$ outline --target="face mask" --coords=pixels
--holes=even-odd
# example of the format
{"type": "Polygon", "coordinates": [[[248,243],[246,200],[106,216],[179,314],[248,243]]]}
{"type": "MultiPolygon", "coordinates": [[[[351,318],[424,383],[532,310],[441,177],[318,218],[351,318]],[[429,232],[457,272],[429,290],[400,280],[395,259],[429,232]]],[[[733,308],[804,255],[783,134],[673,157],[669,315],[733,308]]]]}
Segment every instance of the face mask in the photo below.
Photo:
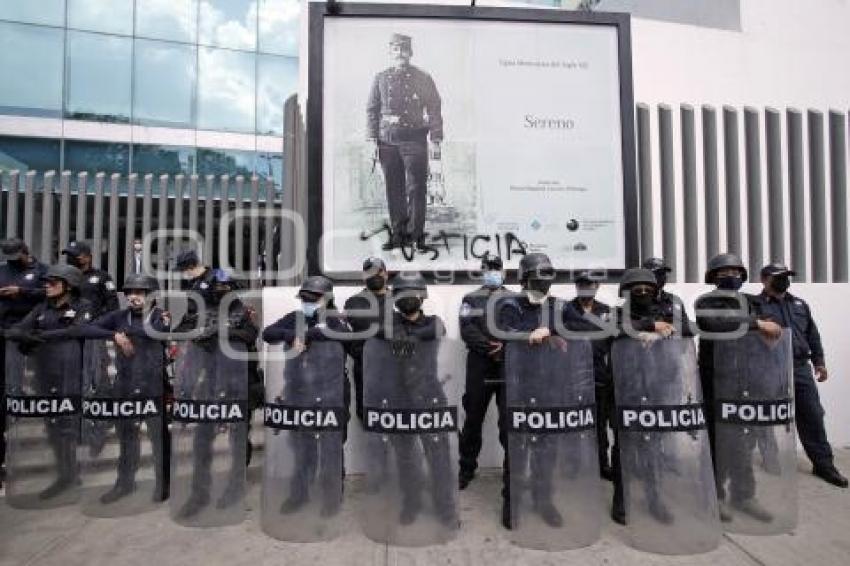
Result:
{"type": "Polygon", "coordinates": [[[79,269],[82,267],[82,263],[80,259],[77,257],[71,257],[69,256],[68,260],[68,264],[75,267],[79,269]]]}
{"type": "Polygon", "coordinates": [[[646,311],[652,304],[653,300],[653,296],[650,294],[632,294],[630,297],[630,301],[634,311],[646,311]]]}
{"type": "Polygon", "coordinates": [[[7,260],[7,264],[11,267],[15,268],[16,269],[21,270],[25,267],[25,263],[23,260],[17,259],[9,259],[11,260],[7,260]]]}
{"type": "Polygon", "coordinates": [[[305,317],[310,318],[314,317],[319,308],[319,303],[315,302],[302,302],[302,312],[304,313],[305,317]]]}
{"type": "Polygon", "coordinates": [[[547,295],[551,287],[552,283],[551,279],[546,279],[530,278],[527,282],[527,289],[539,295],[543,296],[547,295]]]}
{"type": "Polygon", "coordinates": [[[666,285],[667,279],[667,273],[662,271],[655,274],[659,292],[666,285]]]}
{"type": "Polygon", "coordinates": [[[784,293],[789,289],[790,285],[790,278],[786,275],[782,275],[780,276],[773,276],[771,283],[771,287],[775,292],[780,293],[784,293]]]}
{"type": "Polygon", "coordinates": [[[716,284],[718,289],[725,290],[737,291],[741,288],[743,284],[743,279],[739,276],[725,276],[721,277],[716,277],[716,284]]]}
{"type": "Polygon", "coordinates": [[[501,271],[486,271],[483,275],[483,282],[485,286],[494,288],[502,285],[503,281],[503,276],[501,271]]]}
{"type": "Polygon", "coordinates": [[[408,297],[402,297],[395,301],[395,305],[399,312],[408,315],[414,314],[420,310],[422,303],[422,299],[414,296],[410,296],[408,297]]]}
{"type": "Polygon", "coordinates": [[[381,275],[378,274],[368,277],[365,281],[366,288],[372,291],[378,291],[384,288],[385,284],[385,278],[381,275]]]}
{"type": "Polygon", "coordinates": [[[138,243],[136,244],[134,244],[134,251],[139,252],[143,251],[142,250],[142,244],[138,243]]]}

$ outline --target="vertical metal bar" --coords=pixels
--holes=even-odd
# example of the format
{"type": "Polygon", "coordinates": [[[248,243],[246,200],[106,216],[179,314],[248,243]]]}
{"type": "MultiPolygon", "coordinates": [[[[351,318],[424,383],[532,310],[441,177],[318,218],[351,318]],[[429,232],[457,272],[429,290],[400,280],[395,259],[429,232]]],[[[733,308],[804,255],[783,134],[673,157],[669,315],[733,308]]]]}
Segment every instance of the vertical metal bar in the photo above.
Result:
{"type": "Polygon", "coordinates": [[[215,231],[213,218],[214,214],[215,175],[206,175],[206,194],[204,214],[204,247],[202,261],[208,265],[212,264],[214,238],[215,231]]]}
{"type": "Polygon", "coordinates": [[[240,215],[243,208],[242,201],[244,195],[243,191],[244,187],[244,176],[238,175],[235,179],[235,194],[234,207],[233,211],[235,216],[233,224],[234,230],[234,244],[235,248],[234,261],[234,268],[237,273],[243,272],[245,268],[244,257],[244,218],[240,215]]]}
{"type": "Polygon", "coordinates": [[[162,231],[168,229],[168,193],[169,175],[165,174],[159,176],[159,185],[158,220],[157,229],[160,235],[157,239],[158,261],[158,268],[163,274],[168,270],[169,244],[169,238],[163,235],[162,231]]]}
{"type": "Polygon", "coordinates": [[[276,194],[273,177],[265,179],[266,191],[265,211],[264,218],[264,236],[267,248],[266,261],[266,270],[264,276],[264,284],[270,286],[275,284],[275,273],[277,268],[275,267],[274,238],[274,232],[276,212],[275,198],[276,194]]]}
{"type": "Polygon", "coordinates": [[[17,237],[17,229],[18,215],[17,206],[20,177],[19,170],[12,170],[9,174],[9,186],[7,196],[7,210],[6,233],[7,238],[17,237]]]}
{"type": "Polygon", "coordinates": [[[802,282],[809,281],[809,276],[806,258],[804,178],[803,135],[802,113],[794,109],[788,109],[786,114],[787,120],[789,199],[790,223],[790,238],[791,266],[797,273],[797,280],[802,282]]]}
{"type": "Polygon", "coordinates": [[[662,216],[662,251],[664,258],[671,269],[670,282],[679,282],[679,274],[677,258],[676,225],[675,213],[676,209],[675,181],[674,170],[675,164],[671,107],[665,105],[659,105],[658,109],[659,125],[659,146],[662,216]]]}
{"type": "Polygon", "coordinates": [[[104,192],[105,174],[100,172],[95,175],[95,190],[93,220],[92,253],[92,263],[95,268],[100,268],[102,263],[103,217],[104,219],[104,192]]]}
{"type": "Polygon", "coordinates": [[[654,255],[653,221],[652,182],[652,161],[651,140],[650,109],[646,104],[637,104],[638,173],[639,191],[640,239],[641,257],[645,259],[654,255]]]}
{"type": "Polygon", "coordinates": [[[229,226],[222,226],[221,221],[229,210],[230,206],[229,196],[230,192],[230,175],[226,174],[220,176],[219,181],[219,213],[216,220],[217,227],[216,231],[218,235],[218,246],[213,247],[214,254],[216,253],[221,254],[223,250],[226,255],[217,259],[219,265],[230,264],[232,253],[232,247],[229,235],[229,226]]]}
{"type": "Polygon", "coordinates": [[[785,250],[784,241],[785,237],[781,143],[781,115],[779,111],[768,107],[765,111],[765,131],[767,166],[768,216],[770,261],[785,262],[785,250]]]}
{"type": "Polygon", "coordinates": [[[41,234],[41,240],[40,257],[41,261],[48,263],[53,263],[53,245],[54,232],[53,228],[54,224],[54,195],[55,171],[49,171],[44,174],[43,180],[42,203],[41,234]]]}
{"type": "Polygon", "coordinates": [[[739,135],[738,114],[736,109],[726,106],[723,110],[724,144],[725,181],[726,195],[727,250],[740,256],[742,251],[740,164],[739,151],[739,135]]]}
{"type": "Polygon", "coordinates": [[[183,227],[183,210],[184,198],[185,176],[181,174],[175,175],[174,186],[175,192],[173,217],[173,224],[172,226],[175,231],[182,231],[183,227]]]}
{"type": "MultiPolygon", "coordinates": [[[[119,191],[121,175],[117,173],[111,175],[110,182],[109,216],[108,223],[108,271],[113,280],[117,280],[118,276],[118,258],[119,230],[119,215],[120,211],[119,206],[120,198],[119,191]]],[[[132,248],[132,241],[125,242],[125,248],[132,248]]]]}
{"type": "Polygon", "coordinates": [[[718,147],[716,110],[712,107],[705,104],[702,108],[703,156],[703,174],[705,199],[704,206],[704,213],[706,240],[706,259],[709,260],[719,253],[720,230],[719,225],[720,212],[719,197],[718,157],[717,151],[718,147]]]}
{"type": "Polygon", "coordinates": [[[74,239],[78,241],[86,239],[87,210],[87,196],[88,176],[88,172],[79,172],[77,178],[77,200],[76,221],[74,229],[74,239]]]}
{"type": "Polygon", "coordinates": [[[189,214],[189,229],[193,234],[198,232],[198,175],[194,174],[190,176],[190,191],[189,214]]]}
{"type": "Polygon", "coordinates": [[[135,273],[135,257],[133,245],[137,236],[135,231],[136,227],[136,188],[138,180],[138,175],[134,173],[129,175],[127,187],[127,200],[125,220],[125,239],[124,274],[135,273]]]}
{"type": "Polygon", "coordinates": [[[33,250],[34,220],[35,207],[34,188],[36,171],[28,171],[24,177],[24,220],[23,239],[33,250]]]}
{"type": "Polygon", "coordinates": [[[682,173],[684,210],[685,282],[698,282],[702,279],[699,275],[699,236],[698,201],[696,175],[696,155],[695,116],[693,107],[685,104],[680,107],[682,147],[682,173]]]}
{"type": "Polygon", "coordinates": [[[256,175],[252,175],[250,183],[250,199],[249,238],[249,256],[250,284],[251,288],[256,288],[259,286],[258,275],[259,237],[259,220],[257,216],[258,209],[259,187],[259,179],[256,175]]]}
{"type": "Polygon", "coordinates": [[[59,220],[60,222],[59,231],[58,252],[66,248],[70,239],[71,193],[70,195],[71,176],[71,172],[65,171],[61,173],[60,182],[60,206],[59,220]]]}
{"type": "Polygon", "coordinates": [[[832,281],[838,283],[848,282],[848,238],[847,215],[847,149],[845,116],[843,112],[830,111],[829,116],[830,140],[830,176],[832,223],[832,281]]]}
{"type": "MultiPolygon", "coordinates": [[[[143,206],[142,211],[142,231],[140,236],[144,240],[151,233],[153,212],[153,174],[147,174],[144,178],[143,206]]],[[[152,255],[154,243],[152,241],[150,244],[151,249],[145,250],[152,255]]]]}
{"type": "Polygon", "coordinates": [[[810,192],[812,279],[815,283],[828,282],[828,261],[826,223],[826,202],[824,121],[823,114],[819,111],[809,109],[808,114],[810,192]]]}
{"type": "Polygon", "coordinates": [[[747,186],[748,255],[749,269],[751,273],[758,273],[763,263],[763,230],[761,164],[760,123],[758,110],[749,107],[744,110],[745,118],[745,162],[747,186]]]}

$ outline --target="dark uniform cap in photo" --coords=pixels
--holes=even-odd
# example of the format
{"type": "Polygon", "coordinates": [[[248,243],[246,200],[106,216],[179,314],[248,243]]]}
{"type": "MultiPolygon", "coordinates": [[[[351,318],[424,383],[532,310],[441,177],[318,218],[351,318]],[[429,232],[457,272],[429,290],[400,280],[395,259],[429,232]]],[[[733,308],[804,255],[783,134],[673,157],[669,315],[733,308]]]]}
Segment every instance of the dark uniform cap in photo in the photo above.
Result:
{"type": "Polygon", "coordinates": [[[364,260],[363,264],[362,269],[364,273],[374,274],[382,270],[386,270],[386,266],[384,261],[377,257],[369,257],[364,260]]]}
{"type": "Polygon", "coordinates": [[[591,284],[599,282],[602,279],[590,271],[584,270],[578,273],[575,278],[575,284],[591,284]]]}
{"type": "Polygon", "coordinates": [[[796,272],[789,268],[785,265],[781,263],[772,263],[765,266],[761,269],[761,276],[764,277],[780,275],[795,276],[796,272]]]}
{"type": "Polygon", "coordinates": [[[21,253],[29,253],[28,247],[22,239],[16,238],[12,238],[1,241],[0,245],[0,252],[2,252],[2,256],[0,260],[4,261],[10,259],[14,258],[21,253]]]}
{"type": "Polygon", "coordinates": [[[424,297],[427,297],[427,284],[424,278],[417,272],[403,272],[396,275],[392,282],[392,289],[393,293],[397,293],[405,291],[425,291],[424,297]]]}
{"type": "Polygon", "coordinates": [[[194,250],[183,250],[175,257],[175,269],[179,271],[187,270],[200,264],[200,260],[196,251],[194,250]]]}
{"type": "Polygon", "coordinates": [[[331,280],[323,276],[310,276],[305,279],[300,288],[297,297],[301,298],[303,294],[309,294],[323,296],[332,295],[333,289],[333,284],[331,280]]]}
{"type": "Polygon", "coordinates": [[[723,269],[734,268],[739,270],[742,274],[742,281],[746,282],[748,278],[748,272],[739,256],[732,253],[724,253],[715,256],[709,260],[705,276],[705,283],[710,284],[714,283],[714,278],[717,272],[723,269]]]}
{"type": "Polygon", "coordinates": [[[545,277],[554,277],[554,268],[548,255],[536,252],[525,255],[520,261],[518,271],[518,277],[520,281],[524,281],[533,271],[545,277]]]}
{"type": "Polygon", "coordinates": [[[620,294],[634,286],[639,285],[649,285],[656,289],[658,285],[655,276],[651,270],[644,268],[632,268],[625,271],[621,280],[619,288],[620,294]]]}
{"type": "Polygon", "coordinates": [[[654,273],[659,271],[663,271],[669,273],[673,271],[667,264],[663,258],[653,257],[645,260],[642,265],[642,268],[646,269],[654,273]]]}
{"type": "Polygon", "coordinates": [[[83,241],[74,241],[69,243],[67,247],[63,249],[61,253],[72,257],[78,257],[81,255],[91,255],[92,251],[91,246],[87,243],[83,241]]]}
{"type": "Polygon", "coordinates": [[[126,277],[123,287],[123,291],[136,290],[141,290],[151,292],[159,290],[159,283],[155,278],[149,275],[141,274],[131,274],[126,277]]]}
{"type": "Polygon", "coordinates": [[[79,269],[70,265],[62,264],[56,264],[50,266],[43,278],[44,280],[57,279],[64,281],[70,288],[79,289],[83,279],[83,274],[79,269]]]}
{"type": "Polygon", "coordinates": [[[389,43],[391,45],[397,45],[402,48],[411,49],[411,37],[406,35],[396,33],[391,36],[389,43]]]}

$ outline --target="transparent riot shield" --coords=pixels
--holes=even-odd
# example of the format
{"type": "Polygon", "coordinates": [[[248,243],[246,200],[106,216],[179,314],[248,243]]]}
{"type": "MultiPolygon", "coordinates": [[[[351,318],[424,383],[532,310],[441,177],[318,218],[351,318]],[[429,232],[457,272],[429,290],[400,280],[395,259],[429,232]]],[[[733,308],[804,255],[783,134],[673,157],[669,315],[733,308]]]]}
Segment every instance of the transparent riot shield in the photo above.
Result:
{"type": "Polygon", "coordinates": [[[266,401],[264,409],[265,439],[262,497],[262,529],[271,536],[286,541],[305,542],[331,539],[338,534],[338,516],[342,502],[343,430],[347,423],[343,397],[345,356],[342,344],[330,341],[315,341],[300,355],[290,350],[282,374],[268,375],[266,383],[266,401]]]}
{"type": "Polygon", "coordinates": [[[769,340],[754,332],[734,340],[719,340],[714,342],[714,379],[715,461],[718,498],[722,503],[724,528],[731,532],[766,535],[790,532],[797,524],[796,441],[794,421],[793,376],[791,334],[787,329],[779,340],[769,340]]]}
{"type": "Polygon", "coordinates": [[[164,344],[143,336],[131,336],[132,350],[122,351],[112,340],[89,340],[84,344],[82,419],[82,446],[81,459],[84,487],[81,507],[85,514],[98,517],[112,517],[136,514],[150,510],[163,500],[167,482],[165,466],[167,443],[163,410],[164,344]]]}
{"type": "Polygon", "coordinates": [[[248,368],[245,347],[233,341],[229,346],[241,354],[240,359],[226,354],[216,340],[200,342],[180,342],[176,360],[174,395],[171,430],[171,478],[170,505],[172,518],[180,524],[200,527],[236,524],[244,520],[249,409],[248,404],[248,368]]]}
{"type": "Polygon", "coordinates": [[[455,496],[456,478],[454,463],[456,451],[457,407],[449,405],[445,391],[454,377],[445,370],[449,348],[441,347],[441,341],[390,341],[374,338],[367,341],[364,348],[364,411],[367,449],[366,492],[364,496],[361,521],[365,534],[374,541],[406,546],[419,546],[446,542],[456,535],[459,525],[455,496]]]}
{"type": "Polygon", "coordinates": [[[717,503],[701,388],[698,379],[694,346],[691,338],[654,339],[658,335],[651,335],[645,340],[621,337],[613,343],[612,353],[619,449],[627,524],[626,534],[629,544],[641,550],[664,554],[694,554],[710,551],[719,544],[720,532],[717,503]]]}
{"type": "Polygon", "coordinates": [[[508,342],[505,352],[505,379],[507,411],[512,540],[520,546],[545,550],[564,550],[593,544],[599,538],[603,514],[595,424],[595,392],[592,351],[587,340],[564,340],[556,336],[539,345],[531,345],[526,342],[508,342]]]}
{"type": "Polygon", "coordinates": [[[47,508],[76,503],[79,495],[79,474],[76,454],[80,428],[80,397],[82,358],[81,346],[79,340],[53,340],[35,346],[15,341],[6,341],[7,449],[7,476],[6,499],[10,506],[18,508],[47,508]]]}

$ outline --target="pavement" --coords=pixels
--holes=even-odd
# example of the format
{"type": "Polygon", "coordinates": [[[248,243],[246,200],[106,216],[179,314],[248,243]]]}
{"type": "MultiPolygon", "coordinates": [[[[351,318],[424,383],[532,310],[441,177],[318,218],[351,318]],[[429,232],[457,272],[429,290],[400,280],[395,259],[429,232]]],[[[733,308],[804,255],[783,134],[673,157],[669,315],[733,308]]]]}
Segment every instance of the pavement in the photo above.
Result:
{"type": "MultiPolygon", "coordinates": [[[[459,537],[445,545],[417,548],[397,548],[371,542],[359,531],[357,506],[362,498],[360,477],[347,479],[345,506],[342,513],[342,535],[330,543],[285,543],[266,536],[259,526],[259,469],[249,471],[250,488],[245,522],[224,528],[196,529],[178,526],[170,520],[165,506],[145,514],[117,519],[96,519],[83,516],[73,507],[41,511],[17,511],[0,502],[0,565],[124,566],[221,565],[349,566],[392,565],[494,566],[509,565],[597,565],[780,566],[805,564],[823,566],[850,564],[850,490],[833,488],[811,475],[809,464],[801,459],[798,466],[800,515],[797,530],[787,535],[764,537],[724,535],[721,546],[708,554],[675,557],[649,554],[626,547],[623,528],[607,520],[601,540],[588,548],[554,553],[525,550],[512,544],[498,522],[500,478],[498,471],[486,469],[460,497],[462,528],[459,537]]],[[[844,448],[836,453],[837,466],[850,473],[850,450],[844,448]]]]}

